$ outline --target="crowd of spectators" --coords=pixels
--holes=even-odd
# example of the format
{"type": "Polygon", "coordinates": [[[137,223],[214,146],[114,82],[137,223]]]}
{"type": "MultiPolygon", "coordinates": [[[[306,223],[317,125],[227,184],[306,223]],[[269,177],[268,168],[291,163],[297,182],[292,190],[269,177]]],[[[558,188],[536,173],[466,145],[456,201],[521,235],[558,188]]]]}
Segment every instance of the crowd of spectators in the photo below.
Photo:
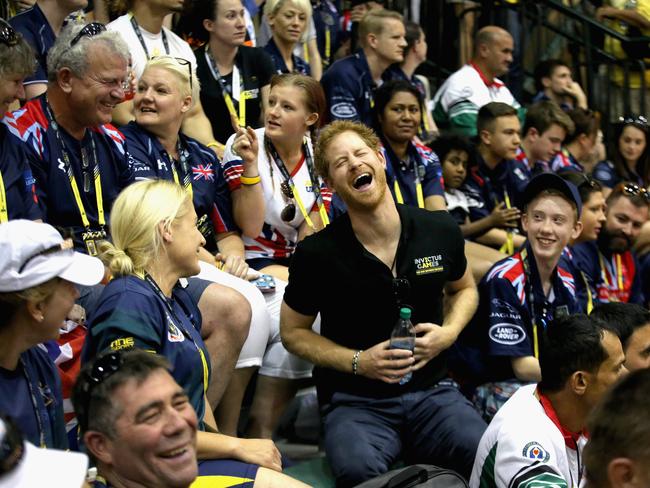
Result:
{"type": "MultiPolygon", "coordinates": [[[[632,112],[596,112],[565,59],[540,59],[534,71],[535,96],[525,105],[519,75],[507,76],[522,53],[512,20],[467,31],[474,19],[467,16],[457,48],[466,62],[436,87],[419,72],[429,57],[424,18],[414,22],[382,1],[292,0],[19,0],[11,0],[0,19],[0,463],[0,485],[15,483],[41,461],[53,472],[70,465],[65,487],[86,465],[85,457],[59,450],[85,451],[96,471],[85,483],[98,487],[188,487],[197,478],[239,479],[237,486],[304,486],[282,473],[283,460],[272,439],[283,413],[302,385],[316,384],[324,449],[338,486],[353,486],[388,472],[396,462],[434,464],[456,471],[474,487],[534,484],[617,486],[626,475],[648,482],[647,467],[606,424],[626,395],[637,404],[647,397],[648,378],[640,373],[610,389],[627,372],[650,368],[650,124],[639,108],[645,84],[613,74],[611,90],[633,89],[632,112]],[[406,309],[415,327],[410,349],[391,332],[406,309]],[[616,459],[604,453],[609,437],[623,451],[616,459]],[[244,423],[239,416],[246,401],[251,407],[244,423]]],[[[595,18],[639,37],[650,28],[650,6],[641,1],[601,6],[595,18]]],[[[642,428],[628,430],[644,456],[648,452],[647,422],[638,415],[642,428]]],[[[646,56],[607,41],[605,46],[623,56],[646,56]]]]}

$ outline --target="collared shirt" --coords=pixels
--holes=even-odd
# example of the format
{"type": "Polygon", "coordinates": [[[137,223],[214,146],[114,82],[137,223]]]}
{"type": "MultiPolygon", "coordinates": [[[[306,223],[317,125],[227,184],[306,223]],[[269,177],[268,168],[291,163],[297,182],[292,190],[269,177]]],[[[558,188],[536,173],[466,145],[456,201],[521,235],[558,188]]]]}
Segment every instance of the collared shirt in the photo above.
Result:
{"type": "Polygon", "coordinates": [[[645,301],[641,286],[641,275],[638,271],[639,265],[636,255],[630,250],[623,253],[616,253],[600,250],[596,242],[586,242],[573,246],[574,264],[583,271],[591,288],[596,291],[596,299],[599,303],[618,302],[626,302],[644,305],[645,301]]]}
{"type": "Polygon", "coordinates": [[[87,362],[103,351],[109,349],[114,351],[134,348],[138,348],[165,356],[172,365],[171,374],[179,385],[186,391],[202,425],[205,412],[204,391],[204,366],[207,365],[209,379],[210,367],[209,354],[200,334],[202,319],[200,312],[187,293],[177,285],[173,290],[171,299],[167,299],[175,314],[170,314],[168,307],[145,280],[135,276],[123,276],[112,280],[103,290],[97,310],[92,314],[82,354],[82,362],[87,362]],[[205,365],[196,347],[200,347],[207,361],[205,365]]]}
{"type": "Polygon", "coordinates": [[[410,82],[413,86],[417,88],[423,98],[426,96],[426,91],[425,87],[423,83],[418,77],[414,75],[410,77],[404,72],[398,64],[394,64],[389,67],[384,73],[382,77],[385,81],[396,80],[402,80],[410,82]]]}
{"type": "MultiPolygon", "coordinates": [[[[235,65],[239,71],[240,86],[235,89],[232,85],[232,73],[225,76],[224,80],[230,88],[229,95],[233,96],[233,92],[237,92],[238,96],[233,101],[235,109],[239,112],[241,92],[246,92],[245,112],[246,118],[246,126],[257,128],[263,125],[261,120],[262,106],[262,88],[269,85],[271,78],[275,73],[275,65],[268,53],[261,48],[242,46],[238,50],[235,59],[235,65]]],[[[207,116],[210,121],[215,139],[223,143],[233,134],[232,124],[226,122],[230,120],[230,115],[223,97],[221,86],[213,75],[206,57],[207,45],[197,50],[197,75],[201,84],[200,98],[203,107],[209,107],[205,111],[207,116]]]]}
{"type": "Polygon", "coordinates": [[[40,83],[47,84],[47,54],[50,48],[54,45],[56,38],[55,34],[43,12],[37,2],[33,7],[18,14],[9,20],[9,22],[17,32],[21,33],[26,41],[35,50],[37,64],[37,68],[34,74],[27,77],[24,82],[25,85],[40,83]]]}
{"type": "Polygon", "coordinates": [[[542,331],[552,320],[560,315],[577,313],[582,309],[576,297],[574,276],[558,263],[551,276],[551,291],[547,297],[543,290],[536,262],[530,243],[525,243],[527,271],[524,262],[523,251],[518,252],[512,256],[496,263],[483,278],[479,285],[480,304],[473,320],[460,337],[459,348],[477,348],[485,354],[481,357],[476,357],[478,364],[472,364],[471,368],[489,382],[515,378],[511,365],[511,358],[534,356],[534,338],[533,323],[537,324],[539,337],[542,331]]]}
{"type": "MultiPolygon", "coordinates": [[[[393,275],[389,267],[366,250],[354,234],[348,214],[337,219],[326,228],[300,242],[290,265],[288,285],[283,299],[294,311],[309,316],[321,315],[321,335],[340,345],[357,350],[366,349],[389,338],[399,312],[393,275]]],[[[463,238],[460,229],[447,212],[425,210],[397,204],[401,225],[401,233],[395,260],[396,277],[409,281],[400,294],[402,302],[411,305],[413,310],[412,323],[428,322],[442,324],[442,297],[445,284],[461,279],[466,269],[463,238]]],[[[317,366],[314,372],[320,401],[326,404],[335,391],[378,398],[394,396],[431,387],[446,375],[446,353],[442,352],[413,374],[412,380],[405,385],[393,385],[317,366]]]]}
{"type": "Polygon", "coordinates": [[[274,63],[276,72],[278,74],[289,73],[291,72],[309,76],[311,75],[311,69],[309,64],[301,58],[292,54],[293,71],[289,70],[277,46],[272,37],[263,49],[270,55],[274,63]]]}
{"type": "MultiPolygon", "coordinates": [[[[6,116],[3,121],[24,147],[27,158],[36,181],[36,188],[40,207],[46,221],[54,226],[72,231],[77,249],[85,252],[86,248],[81,239],[81,235],[85,230],[68,176],[61,147],[53,129],[48,120],[45,109],[46,99],[44,95],[29,101],[22,109],[6,116]]],[[[112,204],[121,190],[134,181],[132,169],[129,163],[129,157],[122,134],[110,124],[106,124],[86,130],[83,138],[80,142],[69,134],[59,124],[59,133],[67,149],[73,173],[78,185],[81,199],[93,232],[100,230],[95,187],[93,181],[85,191],[82,169],[82,150],[87,154],[91,164],[95,164],[93,141],[100,175],[105,219],[108,224],[112,204]]]]}
{"type": "Polygon", "coordinates": [[[540,173],[546,172],[550,172],[551,170],[548,162],[540,160],[538,160],[531,164],[529,159],[522,146],[518,146],[515,159],[523,164],[530,171],[531,177],[540,173]]]}
{"type": "Polygon", "coordinates": [[[630,171],[628,176],[624,176],[619,173],[612,162],[608,160],[598,162],[592,172],[592,177],[597,180],[603,185],[608,188],[613,188],[622,181],[631,181],[642,187],[646,186],[645,185],[642,178],[634,172],[630,171]]]}
{"type": "Polygon", "coordinates": [[[343,59],[336,61],[324,74],[321,81],[326,97],[332,120],[344,120],[359,121],[372,127],[372,111],[374,104],[373,93],[376,86],[372,78],[364,51],[360,50],[354,54],[343,59]]]}
{"type": "Polygon", "coordinates": [[[490,83],[474,64],[467,64],[451,75],[438,90],[433,99],[434,108],[433,115],[435,121],[440,129],[453,129],[468,136],[475,136],[477,116],[480,108],[490,102],[502,102],[511,106],[519,111],[519,118],[523,120],[525,112],[509,90],[500,79],[495,79],[490,83]]]}
{"type": "Polygon", "coordinates": [[[577,438],[575,443],[566,443],[563,431],[554,420],[555,412],[551,409],[546,409],[535,395],[536,385],[527,385],[522,387],[505,403],[492,420],[479,444],[469,484],[470,488],[493,488],[505,486],[554,486],[560,488],[578,488],[583,474],[583,466],[580,461],[582,451],[588,440],[583,434],[577,438]]]}
{"type": "MultiPolygon", "coordinates": [[[[553,101],[543,92],[545,91],[539,91],[533,98],[531,103],[534,104],[543,101],[553,101]]],[[[559,104],[560,108],[564,111],[567,112],[573,109],[573,105],[565,102],[563,102],[559,104]]]]}
{"type": "MultiPolygon", "coordinates": [[[[194,139],[180,134],[181,146],[186,153],[189,166],[194,206],[199,220],[206,215],[210,220],[215,234],[211,236],[211,242],[207,239],[206,249],[216,251],[216,235],[237,230],[232,214],[232,205],[231,196],[219,161],[214,152],[194,139]]],[[[133,121],[122,129],[127,142],[132,160],[133,171],[136,180],[157,178],[174,181],[172,166],[176,169],[180,184],[183,184],[183,170],[180,164],[172,160],[158,139],[144,128],[133,121]]]]}
{"type": "Polygon", "coordinates": [[[17,367],[13,372],[0,367],[0,411],[9,415],[15,420],[28,441],[37,446],[41,446],[41,433],[39,429],[39,418],[42,423],[45,446],[49,448],[62,449],[68,448],[63,411],[63,403],[61,391],[61,381],[56,367],[42,346],[35,346],[22,353],[17,367]],[[34,402],[36,402],[36,412],[34,402]]]}
{"type": "Polygon", "coordinates": [[[7,203],[7,215],[9,220],[16,219],[23,219],[34,220],[42,218],[41,212],[38,206],[38,198],[36,193],[35,182],[31,169],[27,163],[23,141],[7,142],[15,137],[7,132],[7,128],[0,123],[0,173],[7,203]]]}
{"type": "Polygon", "coordinates": [[[530,178],[530,170],[527,164],[516,160],[502,160],[494,169],[490,169],[479,155],[479,162],[477,166],[471,168],[462,189],[468,196],[482,205],[470,208],[470,220],[476,221],[489,215],[496,205],[506,200],[506,193],[513,208],[518,206],[526,186],[530,178]]]}

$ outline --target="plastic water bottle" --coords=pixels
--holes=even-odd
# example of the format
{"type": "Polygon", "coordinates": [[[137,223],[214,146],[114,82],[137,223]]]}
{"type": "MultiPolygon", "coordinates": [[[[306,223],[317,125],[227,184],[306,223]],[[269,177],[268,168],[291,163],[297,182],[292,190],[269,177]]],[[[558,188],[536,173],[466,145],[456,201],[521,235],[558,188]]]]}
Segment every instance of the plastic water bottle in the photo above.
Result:
{"type": "MultiPolygon", "coordinates": [[[[416,333],[411,320],[411,309],[402,306],[399,313],[399,318],[391,334],[389,349],[404,349],[412,351],[414,350],[415,344],[416,333]]],[[[412,372],[408,372],[399,382],[400,385],[404,385],[410,381],[412,377],[412,372]]]]}

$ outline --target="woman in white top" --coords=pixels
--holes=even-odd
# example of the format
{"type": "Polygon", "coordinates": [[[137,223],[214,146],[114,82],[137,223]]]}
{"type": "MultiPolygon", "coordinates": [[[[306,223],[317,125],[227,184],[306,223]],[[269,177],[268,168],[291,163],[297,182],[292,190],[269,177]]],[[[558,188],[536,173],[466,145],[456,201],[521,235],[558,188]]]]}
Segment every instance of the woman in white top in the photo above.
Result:
{"type": "MultiPolygon", "coordinates": [[[[251,267],[286,282],[288,278],[288,265],[298,241],[328,224],[327,215],[331,193],[314,170],[311,136],[320,124],[326,105],[324,94],[320,84],[312,78],[296,74],[285,74],[272,78],[268,109],[265,113],[265,127],[260,129],[237,127],[237,133],[228,140],[223,161],[225,176],[232,193],[234,220],[243,232],[246,260],[251,267]]],[[[251,414],[252,422],[249,435],[266,437],[270,435],[286,403],[292,398],[296,382],[291,380],[308,377],[311,373],[311,365],[282,350],[278,333],[277,341],[273,341],[264,358],[251,414]],[[279,366],[275,354],[282,354],[284,359],[279,366]],[[272,368],[265,368],[268,361],[276,365],[272,368]]],[[[249,381],[240,374],[242,383],[249,381]]]]}

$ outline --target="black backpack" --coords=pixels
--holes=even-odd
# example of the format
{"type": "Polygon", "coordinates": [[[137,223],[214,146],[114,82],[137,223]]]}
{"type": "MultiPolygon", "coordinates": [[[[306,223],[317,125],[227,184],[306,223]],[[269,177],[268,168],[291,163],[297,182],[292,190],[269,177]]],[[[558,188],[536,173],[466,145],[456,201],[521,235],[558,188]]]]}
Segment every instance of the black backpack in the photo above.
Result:
{"type": "Polygon", "coordinates": [[[409,488],[413,487],[440,488],[467,488],[468,484],[461,475],[452,470],[442,468],[432,465],[419,464],[393,470],[358,485],[355,488],[409,488]]]}

